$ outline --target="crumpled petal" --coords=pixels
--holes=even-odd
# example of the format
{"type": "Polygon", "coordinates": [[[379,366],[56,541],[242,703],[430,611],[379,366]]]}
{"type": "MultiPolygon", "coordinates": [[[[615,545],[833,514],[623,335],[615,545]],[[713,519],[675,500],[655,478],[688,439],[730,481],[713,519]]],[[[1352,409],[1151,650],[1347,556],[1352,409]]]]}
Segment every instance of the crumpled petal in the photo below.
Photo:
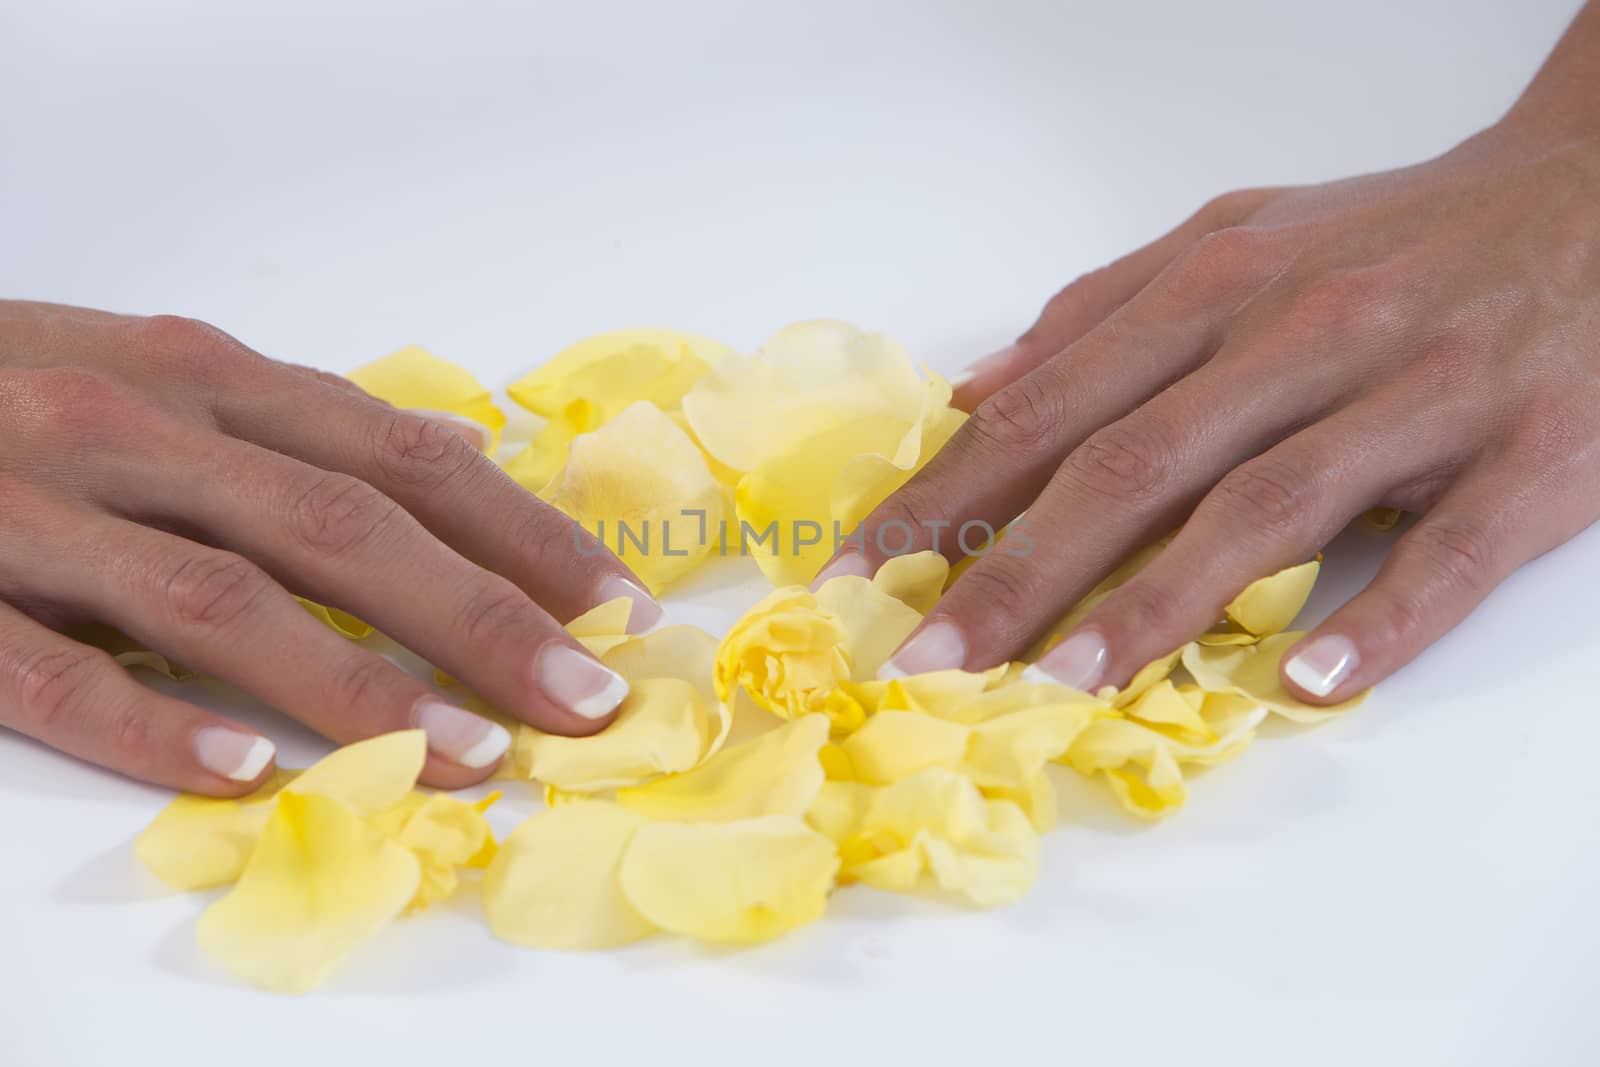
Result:
{"type": "Polygon", "coordinates": [[[841,742],[841,747],[849,759],[854,779],[868,784],[885,785],[895,783],[929,767],[953,770],[960,767],[967,754],[970,731],[969,727],[929,715],[911,711],[880,711],[867,719],[863,726],[841,742]]]}
{"type": "Polygon", "coordinates": [[[399,804],[372,817],[371,824],[414,853],[419,860],[421,877],[416,895],[408,906],[408,911],[419,911],[453,894],[459,883],[458,871],[464,867],[485,866],[495,853],[495,842],[484,812],[498,800],[500,793],[493,794],[481,802],[469,803],[447,795],[411,793],[399,804]]]}
{"type": "Polygon", "coordinates": [[[1209,692],[1234,692],[1244,695],[1275,714],[1299,723],[1315,723],[1331,718],[1362,703],[1371,690],[1365,690],[1345,702],[1328,706],[1312,705],[1299,701],[1283,685],[1279,676],[1279,666],[1284,654],[1305,636],[1305,632],[1292,631],[1266,637],[1257,645],[1237,647],[1191,644],[1183,652],[1184,665],[1200,686],[1209,692]]]}
{"type": "Polygon", "coordinates": [[[277,798],[276,806],[236,886],[202,915],[197,930],[200,946],[228,969],[254,983],[277,992],[305,992],[321,984],[334,967],[385,924],[403,912],[417,894],[421,871],[417,856],[365,822],[350,806],[332,797],[284,792],[277,798]]]}
{"type": "Polygon", "coordinates": [[[565,629],[594,655],[598,657],[603,656],[613,648],[632,639],[627,629],[634,602],[629,597],[618,597],[598,605],[567,623],[565,629]]]}
{"type": "Polygon", "coordinates": [[[1320,570],[1320,560],[1313,560],[1251,583],[1225,610],[1226,617],[1245,631],[1258,636],[1275,634],[1284,631],[1292,624],[1307,600],[1320,570]]]}
{"type": "Polygon", "coordinates": [[[665,930],[712,941],[744,943],[772,939],[822,916],[840,862],[832,843],[798,817],[777,815],[732,822],[686,824],[650,823],[637,828],[621,862],[620,879],[623,895],[641,916],[665,930]]]}
{"type": "Polygon", "coordinates": [[[319,604],[304,598],[296,597],[297,601],[313,616],[340,635],[349,639],[358,640],[371,635],[375,631],[372,626],[344,611],[319,604]]]}
{"type": "Polygon", "coordinates": [[[483,425],[490,431],[491,445],[486,451],[492,455],[506,422],[505,414],[492,402],[490,391],[479,383],[468,371],[436,356],[420,346],[409,346],[349,373],[347,377],[367,392],[397,407],[433,409],[467,417],[483,425]]]}
{"type": "Polygon", "coordinates": [[[678,678],[650,678],[633,681],[612,725],[595,735],[577,738],[547,734],[533,729],[519,730],[514,741],[516,763],[532,778],[568,791],[597,792],[641,783],[661,775],[688,770],[707,756],[720,730],[720,711],[693,684],[678,678]]]}
{"type": "Polygon", "coordinates": [[[697,445],[659,407],[640,401],[594,431],[574,438],[562,472],[538,492],[540,497],[574,519],[621,558],[653,593],[702,564],[718,543],[717,532],[725,514],[726,492],[711,473],[697,445]]]}
{"type": "Polygon", "coordinates": [[[997,906],[1021,898],[1035,882],[1038,867],[1039,837],[1025,813],[1011,800],[986,799],[968,779],[950,770],[930,768],[888,787],[844,782],[826,782],[808,819],[814,827],[837,843],[842,861],[840,882],[859,881],[891,892],[954,894],[979,907],[997,906]]]}
{"type": "Polygon", "coordinates": [[[879,566],[872,578],[873,585],[887,595],[907,605],[919,614],[924,615],[934,606],[942,595],[950,576],[950,566],[947,559],[939,553],[931,550],[891,557],[879,566]]]}
{"type": "Polygon", "coordinates": [[[732,349],[708,338],[672,330],[644,328],[615,331],[589,337],[562,350],[538,368],[506,387],[515,403],[550,419],[578,400],[594,405],[602,423],[637,401],[647,401],[665,410],[678,406],[687,390],[710,370],[711,364],[727,356],[732,349]]]}
{"type": "Polygon", "coordinates": [[[616,803],[658,821],[725,822],[771,815],[805,815],[822,784],[825,775],[818,755],[829,734],[828,719],[821,715],[807,715],[719,752],[695,769],[616,792],[616,803]]]}
{"type": "Polygon", "coordinates": [[[182,891],[196,891],[236,882],[274,809],[273,802],[281,788],[295,777],[295,773],[276,768],[271,778],[251,794],[237,800],[184,794],[174,799],[134,841],[135,854],[165,885],[182,891]]]}
{"type": "Polygon", "coordinates": [[[800,586],[777,589],[752,608],[728,630],[717,651],[714,676],[715,692],[720,701],[731,702],[735,693],[743,689],[756,704],[781,717],[790,719],[825,710],[825,698],[838,684],[851,678],[851,663],[844,647],[850,636],[840,619],[819,607],[814,596],[800,586]]]}
{"type": "Polygon", "coordinates": [[[630,943],[651,934],[657,928],[637,912],[622,893],[618,877],[621,860],[637,829],[647,821],[640,815],[608,803],[581,799],[532,816],[506,838],[484,875],[483,894],[488,921],[495,934],[508,942],[541,948],[563,950],[605,949],[630,943]]]}

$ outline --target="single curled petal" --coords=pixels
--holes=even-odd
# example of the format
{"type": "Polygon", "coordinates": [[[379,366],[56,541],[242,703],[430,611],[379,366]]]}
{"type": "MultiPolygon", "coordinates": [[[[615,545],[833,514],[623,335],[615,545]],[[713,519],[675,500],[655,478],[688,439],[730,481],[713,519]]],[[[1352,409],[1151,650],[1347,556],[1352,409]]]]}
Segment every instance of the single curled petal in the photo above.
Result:
{"type": "Polygon", "coordinates": [[[1257,636],[1276,634],[1288,629],[1293,623],[1309,596],[1320,570],[1320,560],[1313,560],[1251,583],[1225,610],[1226,617],[1246,631],[1257,636]]]}
{"type": "Polygon", "coordinates": [[[638,827],[626,849],[619,874],[623,894],[638,913],[665,930],[710,941],[743,943],[769,940],[821,917],[840,862],[830,841],[794,816],[768,816],[735,822],[687,824],[651,823],[638,827]]]}
{"type": "Polygon", "coordinates": [[[825,715],[807,715],[722,751],[694,769],[616,792],[616,803],[658,821],[701,822],[726,822],[772,815],[802,816],[809,808],[825,778],[818,754],[828,737],[829,725],[825,715]]]}
{"type": "Polygon", "coordinates": [[[574,438],[562,472],[539,492],[542,498],[578,522],[619,557],[655,593],[703,563],[717,543],[708,531],[719,529],[724,516],[726,496],[723,486],[712,476],[698,447],[665,413],[649,403],[639,401],[596,430],[574,438]]]}
{"type": "Polygon", "coordinates": [[[401,803],[414,788],[427,757],[426,734],[419,729],[389,733],[340,748],[299,774],[287,788],[298,794],[313,794],[340,800],[362,814],[374,814],[401,803]]]}
{"type": "Polygon", "coordinates": [[[966,758],[971,733],[969,727],[918,712],[900,711],[879,711],[840,744],[849,759],[854,779],[868,784],[885,785],[895,783],[929,767],[956,770],[966,758]]]}
{"type": "Polygon", "coordinates": [[[619,869],[624,854],[635,833],[646,821],[642,816],[604,802],[580,799],[531,817],[507,837],[484,875],[483,901],[491,928],[498,937],[515,944],[555,950],[592,950],[626,945],[649,935],[657,928],[630,905],[620,888],[619,869]]]}
{"type": "Polygon", "coordinates": [[[283,792],[237,885],[203,914],[196,929],[201,947],[228,969],[261,987],[280,992],[306,992],[321,984],[334,967],[411,903],[418,889],[421,868],[415,855],[366,823],[349,805],[330,797],[283,792]]]}
{"type": "Polygon", "coordinates": [[[878,589],[923,615],[930,611],[942,595],[950,575],[949,562],[940,554],[930,550],[895,556],[884,562],[872,577],[872,583],[878,589]]]}
{"type": "Polygon", "coordinates": [[[1198,684],[1208,692],[1234,692],[1247,697],[1275,714],[1299,723],[1315,723],[1333,717],[1362,703],[1371,690],[1366,690],[1339,704],[1327,706],[1312,705],[1299,701],[1281,683],[1278,667],[1285,653],[1305,636],[1304,632],[1291,631],[1266,637],[1257,645],[1237,647],[1192,644],[1183,651],[1183,664],[1198,684]]]}
{"type": "Polygon", "coordinates": [[[694,684],[675,678],[634,679],[613,723],[599,734],[577,738],[547,734],[529,727],[518,732],[513,743],[517,765],[526,767],[530,777],[568,791],[595,792],[639,784],[661,775],[684,771],[699,764],[710,751],[722,728],[720,711],[694,684]]]}
{"type": "Polygon", "coordinates": [[[448,412],[469,418],[485,426],[490,431],[491,445],[486,451],[492,454],[506,421],[504,413],[493,403],[490,392],[467,371],[436,356],[419,346],[409,346],[351,372],[347,377],[367,392],[399,408],[421,408],[448,412]]]}
{"type": "Polygon", "coordinates": [[[359,640],[371,635],[375,631],[372,626],[346,612],[319,604],[304,598],[296,597],[297,601],[314,617],[343,637],[353,640],[359,640]]]}
{"type": "Polygon", "coordinates": [[[540,415],[553,419],[577,401],[593,407],[599,423],[610,419],[635,402],[646,401],[665,410],[678,406],[687,390],[710,370],[710,365],[732,352],[727,346],[707,338],[673,330],[645,328],[615,331],[589,337],[562,350],[540,367],[506,387],[513,401],[540,415]]]}

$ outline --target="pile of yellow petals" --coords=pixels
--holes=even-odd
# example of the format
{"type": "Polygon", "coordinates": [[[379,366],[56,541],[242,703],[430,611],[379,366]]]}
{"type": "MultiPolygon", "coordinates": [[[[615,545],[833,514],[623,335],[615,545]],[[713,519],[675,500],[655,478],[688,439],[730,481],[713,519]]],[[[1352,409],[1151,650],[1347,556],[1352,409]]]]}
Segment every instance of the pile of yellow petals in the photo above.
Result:
{"type": "MultiPolygon", "coordinates": [[[[777,587],[719,639],[688,625],[628,635],[629,600],[607,602],[569,624],[569,632],[631,686],[613,724],[587,739],[550,735],[514,721],[469,693],[462,700],[515,730],[500,777],[536,784],[546,805],[497,846],[479,805],[414,790],[426,751],[421,732],[400,733],[345,748],[302,773],[284,772],[242,801],[179,797],[137,840],[138,856],[169,885],[187,890],[232,886],[200,919],[200,942],[229,969],[271,990],[307,990],[389,920],[450,896],[465,869],[482,869],[482,904],[493,932],[513,944],[565,950],[612,948],[661,932],[742,944],[774,938],[820,917],[837,888],[853,884],[989,907],[1017,900],[1037,879],[1041,836],[1063,821],[1055,781],[1074,771],[1104,783],[1125,809],[1144,818],[1171,814],[1186,801],[1191,773],[1241,754],[1268,715],[1312,723],[1348,709],[1300,704],[1278,681],[1279,660],[1301,635],[1289,630],[1316,581],[1320,560],[1257,581],[1232,602],[1211,632],[1147,666],[1125,687],[1088,694],[1048,682],[1025,668],[1154,557],[1160,543],[1137,554],[1085,598],[1021,661],[980,672],[944,671],[879,681],[878,671],[954,580],[948,563],[932,552],[893,558],[872,577],[838,576],[811,592],[802,584],[833,551],[831,530],[814,545],[783,543],[756,558],[777,587]]],[[[757,528],[805,521],[850,529],[933,453],[959,425],[946,382],[916,373],[907,354],[887,338],[832,321],[789,326],[748,358],[704,338],[655,329],[606,334],[575,345],[507,391],[544,421],[531,443],[507,464],[511,475],[606,539],[618,521],[670,537],[687,555],[622,556],[656,590],[705,560],[683,515],[714,523],[726,513],[757,528]]],[[[409,348],[356,373],[356,380],[393,403],[465,414],[497,433],[505,419],[471,375],[409,348]]],[[[370,631],[361,621],[308,602],[306,608],[352,639],[370,631]]],[[[124,661],[180,671],[133,646],[117,647],[124,661]]]]}
{"type": "Polygon", "coordinates": [[[258,791],[237,801],[181,795],[135,840],[135,853],[158,878],[179,891],[232,886],[202,914],[197,928],[200,945],[223,966],[266,989],[300,993],[319,985],[343,959],[395,917],[424,909],[456,892],[461,869],[487,867],[497,847],[484,814],[496,797],[474,805],[447,795],[416,792],[415,785],[426,758],[426,735],[416,730],[386,735],[343,748],[302,772],[279,771],[258,791]]]}

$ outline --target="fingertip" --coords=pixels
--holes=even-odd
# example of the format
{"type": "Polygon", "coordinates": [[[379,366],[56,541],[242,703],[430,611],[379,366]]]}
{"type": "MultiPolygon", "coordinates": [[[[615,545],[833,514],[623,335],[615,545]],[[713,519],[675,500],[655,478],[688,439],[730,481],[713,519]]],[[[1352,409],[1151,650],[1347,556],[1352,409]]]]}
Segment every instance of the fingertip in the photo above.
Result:
{"type": "Polygon", "coordinates": [[[630,690],[626,680],[580,647],[560,640],[545,642],[534,658],[533,683],[548,705],[543,714],[535,712],[536,721],[529,719],[531,725],[567,736],[589,736],[610,724],[630,690]]]}
{"type": "Polygon", "coordinates": [[[1359,649],[1350,637],[1337,633],[1315,633],[1297,645],[1284,657],[1280,667],[1280,678],[1291,692],[1307,702],[1315,704],[1334,704],[1343,699],[1344,691],[1352,688],[1361,660],[1359,649]]]}
{"type": "Polygon", "coordinates": [[[827,581],[842,576],[873,577],[875,570],[869,560],[854,548],[846,548],[821,568],[809,586],[810,591],[814,593],[827,581]]]}
{"type": "Polygon", "coordinates": [[[655,599],[641,583],[621,574],[610,574],[603,578],[597,586],[595,606],[620,598],[631,600],[631,608],[625,632],[635,636],[647,633],[665,624],[665,608],[655,599]]]}
{"type": "Polygon", "coordinates": [[[950,379],[953,392],[952,405],[970,413],[990,395],[1025,373],[1034,363],[1019,343],[1012,343],[976,360],[950,379]]]}
{"type": "Polygon", "coordinates": [[[276,746],[265,737],[232,725],[212,725],[203,727],[195,733],[193,741],[194,755],[200,766],[209,774],[226,783],[230,791],[247,792],[265,778],[275,761],[276,746]]]}

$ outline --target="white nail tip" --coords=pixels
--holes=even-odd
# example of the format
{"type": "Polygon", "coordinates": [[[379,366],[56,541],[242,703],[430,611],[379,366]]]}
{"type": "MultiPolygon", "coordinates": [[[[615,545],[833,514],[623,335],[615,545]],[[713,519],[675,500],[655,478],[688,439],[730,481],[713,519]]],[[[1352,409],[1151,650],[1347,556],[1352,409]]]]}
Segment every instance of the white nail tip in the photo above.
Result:
{"type": "Polygon", "coordinates": [[[879,669],[876,676],[879,681],[891,681],[907,677],[906,672],[897,667],[891,662],[885,662],[879,669]]]}
{"type": "Polygon", "coordinates": [[[605,686],[597,692],[572,703],[570,710],[575,714],[585,718],[598,719],[609,715],[626,697],[629,691],[628,683],[619,675],[609,671],[610,677],[605,686]]]}
{"type": "Polygon", "coordinates": [[[228,777],[237,781],[246,782],[255,780],[273,759],[276,751],[275,745],[264,737],[255,737],[238,766],[228,777]]]}
{"type": "Polygon", "coordinates": [[[1062,685],[1060,681],[1036,664],[1029,664],[1023,671],[1019,677],[1022,682],[1033,684],[1062,685]]]}
{"type": "Polygon", "coordinates": [[[1330,694],[1336,686],[1337,680],[1334,676],[1337,672],[1326,672],[1318,669],[1303,656],[1295,656],[1289,660],[1285,666],[1285,672],[1289,679],[1301,688],[1319,697],[1324,697],[1330,694]]]}
{"type": "Polygon", "coordinates": [[[456,762],[463,766],[473,769],[479,769],[493,764],[503,756],[510,746],[512,738],[509,732],[497,724],[489,723],[490,729],[485,736],[456,758],[456,762]]]}

